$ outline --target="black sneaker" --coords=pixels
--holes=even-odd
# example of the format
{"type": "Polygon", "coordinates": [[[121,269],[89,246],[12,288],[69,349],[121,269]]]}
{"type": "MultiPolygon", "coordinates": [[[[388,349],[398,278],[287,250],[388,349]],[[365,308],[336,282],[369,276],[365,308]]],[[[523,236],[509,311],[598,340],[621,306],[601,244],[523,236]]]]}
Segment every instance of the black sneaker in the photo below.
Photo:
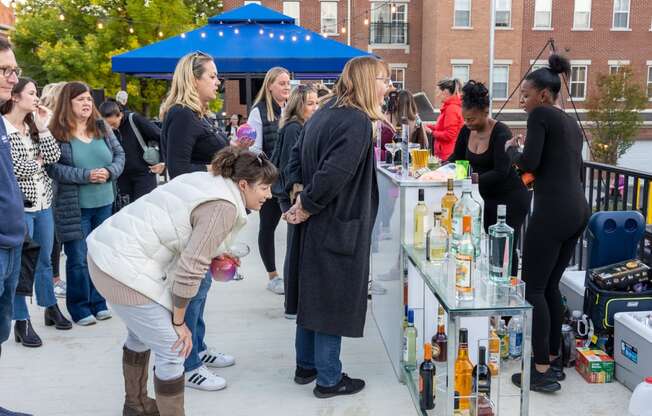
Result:
{"type": "Polygon", "coordinates": [[[7,409],[0,407],[0,416],[33,416],[30,414],[17,412],[11,411],[7,409]]]}
{"type": "MultiPolygon", "coordinates": [[[[552,393],[560,390],[561,386],[557,380],[556,377],[551,368],[550,368],[544,373],[538,372],[534,367],[531,369],[530,384],[530,390],[543,393],[552,393]]],[[[522,373],[517,373],[512,375],[511,379],[513,384],[520,388],[521,388],[521,381],[522,373]]]]}
{"type": "Polygon", "coordinates": [[[340,395],[351,395],[360,392],[365,386],[364,380],[360,379],[351,379],[346,373],[342,373],[342,379],[338,384],[332,387],[324,387],[317,385],[316,386],[313,391],[314,395],[318,398],[328,398],[340,395]]]}
{"type": "Polygon", "coordinates": [[[313,368],[314,369],[309,369],[297,366],[295,371],[295,375],[294,380],[296,384],[303,385],[308,384],[315,380],[317,376],[317,370],[313,368]]]}
{"type": "Polygon", "coordinates": [[[561,357],[557,357],[556,359],[550,362],[550,369],[554,375],[557,381],[563,381],[566,377],[566,376],[563,370],[563,362],[561,357]]]}

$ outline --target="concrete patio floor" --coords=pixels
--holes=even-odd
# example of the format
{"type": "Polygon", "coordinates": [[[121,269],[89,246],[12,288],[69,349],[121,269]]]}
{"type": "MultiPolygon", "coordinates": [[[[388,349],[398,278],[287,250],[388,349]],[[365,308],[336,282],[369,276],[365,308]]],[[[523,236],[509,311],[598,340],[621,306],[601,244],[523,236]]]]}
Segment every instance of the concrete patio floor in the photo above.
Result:
{"type": "MultiPolygon", "coordinates": [[[[233,416],[267,415],[302,416],[412,416],[416,413],[406,387],[398,382],[390,365],[374,321],[369,313],[364,339],[344,339],[342,350],[343,367],[351,376],[364,378],[368,384],[365,390],[356,396],[322,400],[314,398],[311,386],[298,386],[292,382],[294,367],[294,323],[283,317],[283,298],[265,290],[266,276],[257,248],[258,214],[252,214],[248,225],[238,240],[248,243],[253,252],[243,260],[244,281],[213,284],[206,309],[207,343],[236,357],[236,365],[216,372],[227,379],[228,387],[220,392],[204,392],[186,389],[186,414],[194,416],[224,415],[233,416]]],[[[67,332],[44,327],[42,310],[34,304],[29,305],[35,329],[44,341],[43,348],[27,349],[14,342],[13,336],[4,344],[0,366],[0,406],[41,416],[119,416],[124,398],[121,371],[121,347],[125,334],[124,326],[118,317],[90,327],[75,327],[67,332]]],[[[561,391],[553,396],[531,393],[530,416],[557,416],[563,414],[602,416],[624,416],[631,392],[617,382],[604,385],[589,385],[571,368],[561,391]]],[[[281,267],[285,244],[285,225],[281,224],[277,233],[277,266],[281,267]]],[[[64,302],[60,301],[61,308],[65,311],[64,302]]]]}

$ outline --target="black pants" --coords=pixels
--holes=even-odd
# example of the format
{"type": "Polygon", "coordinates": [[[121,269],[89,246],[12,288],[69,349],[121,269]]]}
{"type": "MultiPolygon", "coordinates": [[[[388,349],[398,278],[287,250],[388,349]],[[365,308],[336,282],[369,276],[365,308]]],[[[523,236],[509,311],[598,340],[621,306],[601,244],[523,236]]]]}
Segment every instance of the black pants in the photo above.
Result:
{"type": "Polygon", "coordinates": [[[57,238],[55,233],[53,248],[51,253],[51,257],[52,269],[53,277],[58,278],[60,275],[60,261],[62,246],[61,242],[57,238]]]}
{"type": "Polygon", "coordinates": [[[258,244],[261,258],[268,273],[276,272],[275,257],[275,245],[274,234],[282,215],[282,212],[279,204],[277,198],[273,197],[264,203],[260,211],[260,225],[258,239],[258,244]]]}
{"type": "Polygon", "coordinates": [[[154,190],[157,186],[155,174],[147,172],[128,172],[122,174],[118,179],[118,187],[120,195],[129,195],[129,201],[132,202],[154,190]]]}
{"type": "Polygon", "coordinates": [[[551,206],[539,207],[535,205],[534,214],[527,227],[524,243],[522,279],[526,282],[526,300],[533,306],[532,343],[535,364],[544,365],[549,364],[549,356],[558,354],[560,348],[563,313],[562,298],[559,288],[561,278],[572,257],[576,244],[587,223],[588,213],[578,207],[578,211],[569,216],[568,211],[573,211],[572,205],[563,207],[567,210],[566,215],[551,206]]]}

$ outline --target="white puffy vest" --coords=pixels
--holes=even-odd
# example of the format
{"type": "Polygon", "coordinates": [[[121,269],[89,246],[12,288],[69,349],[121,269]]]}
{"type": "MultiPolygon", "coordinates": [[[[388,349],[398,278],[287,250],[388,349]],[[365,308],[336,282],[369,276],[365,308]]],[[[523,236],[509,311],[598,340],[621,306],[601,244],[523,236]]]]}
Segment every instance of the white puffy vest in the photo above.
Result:
{"type": "Polygon", "coordinates": [[[238,213],[235,227],[220,246],[220,252],[226,252],[235,235],[246,224],[247,212],[239,189],[233,181],[205,172],[196,172],[180,176],[126,206],[94,230],[87,238],[88,255],[100,269],[123,284],[146,296],[170,310],[173,306],[171,290],[169,286],[176,269],[180,254],[189,242],[192,230],[190,219],[193,209],[205,202],[217,200],[225,200],[235,205],[238,213]]]}

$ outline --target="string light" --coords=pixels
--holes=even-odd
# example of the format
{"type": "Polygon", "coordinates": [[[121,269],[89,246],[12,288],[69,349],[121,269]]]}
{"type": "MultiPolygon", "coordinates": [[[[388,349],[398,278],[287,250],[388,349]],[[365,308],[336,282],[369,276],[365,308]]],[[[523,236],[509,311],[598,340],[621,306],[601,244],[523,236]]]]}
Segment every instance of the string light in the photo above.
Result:
{"type": "Polygon", "coordinates": [[[59,19],[60,21],[64,21],[65,20],[65,16],[62,12],[60,15],[59,13],[59,19]]]}
{"type": "Polygon", "coordinates": [[[296,35],[293,35],[291,39],[292,39],[293,42],[296,42],[298,38],[297,37],[296,35]]]}
{"type": "Polygon", "coordinates": [[[366,18],[364,20],[364,25],[367,26],[369,25],[369,20],[370,19],[366,18]]]}
{"type": "Polygon", "coordinates": [[[101,30],[102,29],[104,28],[104,24],[102,22],[98,22],[97,27],[97,28],[101,30]]]}
{"type": "Polygon", "coordinates": [[[134,29],[131,25],[128,30],[130,34],[133,34],[134,33],[134,29]]]}
{"type": "Polygon", "coordinates": [[[274,33],[269,33],[269,37],[272,38],[274,38],[274,33]]]}
{"type": "Polygon", "coordinates": [[[206,38],[206,33],[205,32],[201,32],[201,38],[206,38]]]}
{"type": "Polygon", "coordinates": [[[264,30],[262,28],[259,30],[259,34],[262,35],[264,34],[264,30]]]}
{"type": "Polygon", "coordinates": [[[341,33],[344,34],[346,33],[346,27],[343,26],[341,29],[341,33]]]}
{"type": "Polygon", "coordinates": [[[305,38],[306,41],[310,41],[311,40],[311,36],[310,35],[306,35],[305,38]]]}
{"type": "Polygon", "coordinates": [[[234,32],[236,35],[240,33],[238,28],[236,28],[235,27],[234,32]]]}
{"type": "Polygon", "coordinates": [[[163,38],[164,34],[162,31],[159,31],[158,33],[158,37],[161,38],[163,38]]]}
{"type": "Polygon", "coordinates": [[[282,42],[285,38],[285,37],[282,33],[279,37],[282,42]]]}
{"type": "Polygon", "coordinates": [[[219,36],[222,37],[223,37],[224,34],[222,30],[221,29],[218,33],[219,36]]]}
{"type": "Polygon", "coordinates": [[[186,33],[181,33],[180,37],[183,39],[187,38],[186,37],[186,33]]]}

